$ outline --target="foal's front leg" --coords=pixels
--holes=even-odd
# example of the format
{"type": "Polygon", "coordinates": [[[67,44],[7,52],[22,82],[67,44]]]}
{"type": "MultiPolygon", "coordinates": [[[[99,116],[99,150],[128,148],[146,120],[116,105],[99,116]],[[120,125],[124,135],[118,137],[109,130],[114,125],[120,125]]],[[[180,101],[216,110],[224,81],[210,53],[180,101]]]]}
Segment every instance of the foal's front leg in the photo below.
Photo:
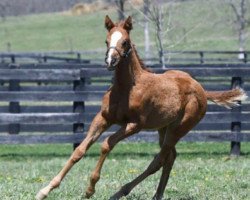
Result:
{"type": "Polygon", "coordinates": [[[36,196],[36,199],[39,200],[45,199],[48,196],[49,192],[58,187],[63,179],[69,171],[74,165],[77,162],[83,157],[88,149],[99,137],[106,129],[110,127],[110,124],[102,117],[101,113],[98,113],[92,122],[92,123],[86,137],[82,142],[74,151],[69,159],[63,168],[59,173],[57,176],[55,176],[47,186],[40,190],[36,196]]]}
{"type": "Polygon", "coordinates": [[[119,141],[120,141],[140,131],[139,125],[135,123],[130,123],[125,126],[121,127],[116,133],[106,138],[102,144],[101,151],[101,155],[99,159],[95,168],[91,174],[89,187],[87,189],[86,194],[86,198],[89,198],[94,194],[95,190],[95,186],[99,179],[100,179],[100,175],[103,164],[106,158],[109,153],[119,141]]]}

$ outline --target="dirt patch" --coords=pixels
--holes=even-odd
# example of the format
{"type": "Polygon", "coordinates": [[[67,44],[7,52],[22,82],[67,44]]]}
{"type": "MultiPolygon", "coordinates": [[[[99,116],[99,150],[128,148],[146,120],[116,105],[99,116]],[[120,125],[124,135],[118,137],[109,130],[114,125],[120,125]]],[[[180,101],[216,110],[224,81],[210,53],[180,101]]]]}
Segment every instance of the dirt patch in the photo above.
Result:
{"type": "Polygon", "coordinates": [[[76,16],[81,15],[88,13],[96,12],[97,11],[110,9],[108,8],[111,6],[106,3],[101,1],[95,1],[97,2],[89,3],[78,3],[73,6],[70,11],[71,14],[76,16]]]}
{"type": "MultiPolygon", "coordinates": [[[[109,3],[101,1],[96,1],[92,3],[78,3],[74,5],[71,9],[69,13],[76,16],[85,14],[90,13],[91,13],[102,10],[115,9],[117,8],[115,3],[109,3]]],[[[125,6],[126,6],[128,10],[131,9],[131,6],[142,6],[143,4],[143,0],[127,0],[129,1],[125,2],[125,6]]]]}

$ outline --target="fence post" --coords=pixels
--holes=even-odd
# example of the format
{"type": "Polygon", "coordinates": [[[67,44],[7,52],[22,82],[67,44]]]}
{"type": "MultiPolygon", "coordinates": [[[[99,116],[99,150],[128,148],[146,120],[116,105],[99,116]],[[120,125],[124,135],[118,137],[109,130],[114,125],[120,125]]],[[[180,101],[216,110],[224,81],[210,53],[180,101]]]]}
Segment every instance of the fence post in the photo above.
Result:
{"type": "MultiPolygon", "coordinates": [[[[84,113],[85,109],[85,102],[83,101],[75,101],[73,104],[73,112],[76,113],[84,113]]],[[[74,92],[80,91],[84,89],[85,84],[85,80],[86,79],[82,78],[79,80],[74,81],[73,86],[74,92]]],[[[84,134],[84,123],[77,123],[73,124],[73,134],[80,133],[84,134]]],[[[80,144],[78,143],[74,143],[73,146],[74,149],[80,144]]]]}
{"type": "Polygon", "coordinates": [[[231,142],[231,146],[230,155],[232,155],[239,156],[240,154],[240,147],[241,145],[239,141],[240,137],[239,139],[239,135],[241,131],[241,122],[232,122],[231,127],[231,132],[234,136],[234,140],[232,141],[231,142]]]}
{"type": "Polygon", "coordinates": [[[11,62],[14,63],[15,63],[16,59],[15,61],[15,55],[11,55],[11,62]]]}
{"type": "MultiPolygon", "coordinates": [[[[20,81],[16,80],[10,80],[9,83],[9,91],[20,91],[20,81]]],[[[12,113],[20,113],[20,107],[19,102],[9,102],[9,112],[12,113]]],[[[20,131],[20,124],[9,124],[9,129],[8,127],[9,134],[18,134],[20,131]]],[[[10,69],[15,69],[18,68],[14,65],[10,65],[10,69]]],[[[14,60],[16,59],[12,59],[12,62],[16,61],[14,60]]]]}
{"type": "MultiPolygon", "coordinates": [[[[239,156],[240,154],[240,140],[239,135],[241,131],[241,122],[232,122],[231,125],[231,132],[234,136],[234,138],[231,142],[231,146],[230,155],[234,155],[239,156]]],[[[241,87],[242,83],[242,81],[241,77],[232,77],[232,89],[239,87],[241,87]]],[[[240,107],[236,107],[230,112],[235,113],[241,113],[241,107],[239,106],[240,107]]],[[[240,105],[240,102],[239,103],[240,105]]]]}
{"type": "Polygon", "coordinates": [[[46,63],[47,63],[47,56],[45,54],[43,57],[43,62],[46,63]]]}
{"type": "Polygon", "coordinates": [[[204,62],[204,52],[200,51],[199,53],[200,57],[200,64],[203,64],[204,62]]]}
{"type": "Polygon", "coordinates": [[[247,52],[245,50],[244,55],[244,63],[247,63],[248,59],[247,61],[248,58],[247,57],[247,52]]]}
{"type": "Polygon", "coordinates": [[[81,55],[78,51],[77,53],[77,57],[78,63],[81,63],[81,55]]]}

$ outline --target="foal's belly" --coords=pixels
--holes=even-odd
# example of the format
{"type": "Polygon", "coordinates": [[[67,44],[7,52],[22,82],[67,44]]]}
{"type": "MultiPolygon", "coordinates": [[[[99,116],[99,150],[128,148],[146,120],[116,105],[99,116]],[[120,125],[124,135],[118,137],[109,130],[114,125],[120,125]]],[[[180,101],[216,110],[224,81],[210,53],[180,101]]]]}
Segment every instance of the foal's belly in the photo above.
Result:
{"type": "Polygon", "coordinates": [[[182,113],[183,105],[185,105],[185,99],[184,102],[179,94],[178,89],[179,88],[174,88],[166,87],[166,86],[161,88],[159,87],[158,86],[158,90],[154,90],[154,95],[149,96],[147,100],[148,103],[144,106],[143,110],[143,114],[145,117],[144,122],[145,129],[158,129],[167,126],[175,121],[177,121],[180,117],[182,113]]]}
{"type": "Polygon", "coordinates": [[[157,110],[152,108],[152,111],[146,116],[145,121],[143,128],[146,129],[157,129],[168,126],[169,125],[178,121],[179,118],[181,117],[182,113],[180,109],[176,107],[177,108],[172,107],[172,108],[167,107],[157,110]]]}

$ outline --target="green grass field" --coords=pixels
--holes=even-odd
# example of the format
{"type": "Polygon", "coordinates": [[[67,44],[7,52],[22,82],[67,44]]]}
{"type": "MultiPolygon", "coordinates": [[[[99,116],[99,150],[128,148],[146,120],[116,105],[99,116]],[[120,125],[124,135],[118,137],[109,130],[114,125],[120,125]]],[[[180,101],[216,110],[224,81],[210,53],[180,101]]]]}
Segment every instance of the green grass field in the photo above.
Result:
{"type": "MultiPolygon", "coordinates": [[[[242,156],[233,158],[228,156],[229,148],[229,143],[182,143],[177,146],[178,155],[165,194],[165,199],[174,200],[248,200],[250,184],[250,143],[242,143],[242,156]]],[[[116,13],[111,10],[98,12],[81,16],[72,16],[61,13],[32,15],[15,17],[7,17],[5,21],[0,21],[0,51],[6,51],[9,42],[13,51],[50,51],[73,50],[94,50],[98,49],[104,51],[106,31],[103,24],[104,17],[107,13],[116,19],[116,13]]],[[[67,144],[53,145],[0,145],[0,200],[33,200],[36,193],[51,180],[62,167],[72,152],[72,145],[67,144]]],[[[166,33],[165,48],[169,50],[238,50],[237,41],[237,35],[226,19],[228,8],[221,6],[221,1],[215,0],[194,0],[175,4],[172,10],[171,27],[166,33]]],[[[113,151],[104,165],[101,179],[97,185],[97,190],[92,200],[106,200],[122,186],[140,174],[148,165],[159,150],[158,145],[153,143],[121,143],[113,151]]],[[[86,157],[82,160],[72,169],[59,188],[51,193],[48,200],[77,200],[81,198],[87,186],[90,173],[95,165],[99,155],[100,144],[96,144],[91,148],[86,157]]],[[[160,171],[147,179],[132,191],[130,195],[123,199],[132,200],[147,200],[152,198],[159,181],[160,171]]],[[[140,50],[143,46],[143,29],[138,23],[143,17],[133,9],[130,14],[136,15],[134,29],[132,33],[132,39],[140,50]]],[[[152,53],[156,55],[154,29],[151,24],[152,53]]],[[[247,40],[246,47],[250,47],[250,41],[247,40]]]]}
{"type": "MultiPolygon", "coordinates": [[[[178,156],[171,174],[170,180],[165,193],[165,199],[178,200],[201,200],[205,199],[212,200],[245,200],[249,199],[250,176],[250,147],[248,143],[242,143],[243,156],[232,158],[228,157],[229,147],[229,143],[187,143],[183,142],[177,145],[178,156]]],[[[0,145],[0,199],[5,200],[32,200],[39,189],[47,184],[50,180],[61,168],[68,158],[72,151],[72,145],[61,145],[0,145]]],[[[131,180],[142,172],[150,162],[158,151],[158,145],[153,143],[121,143],[115,148],[106,161],[103,168],[101,180],[97,183],[97,190],[92,199],[99,200],[106,200],[125,183],[131,180]]],[[[48,199],[59,200],[76,200],[81,198],[87,186],[89,176],[98,158],[100,144],[96,144],[90,150],[85,158],[78,163],[70,172],[61,185],[59,189],[53,191],[48,199]]],[[[122,199],[134,200],[137,199],[147,200],[152,198],[159,180],[160,174],[159,172],[147,179],[135,188],[128,197],[122,199]]]]}
{"type": "MultiPolygon", "coordinates": [[[[104,43],[106,35],[106,31],[104,27],[104,18],[106,14],[110,14],[115,21],[117,17],[115,10],[110,10],[97,12],[78,16],[66,15],[63,13],[43,14],[13,17],[7,17],[5,21],[0,21],[0,51],[6,51],[7,47],[7,43],[11,43],[11,51],[47,51],[70,50],[103,50],[106,48],[104,43]]],[[[164,28],[165,32],[164,43],[166,50],[238,50],[237,33],[232,22],[234,19],[230,8],[220,1],[214,0],[193,0],[175,4],[167,9],[171,16],[169,26],[164,28]]],[[[143,16],[136,9],[132,9],[126,13],[133,15],[134,21],[134,29],[132,32],[132,38],[139,50],[143,48],[144,35],[142,23],[143,16]]],[[[151,36],[152,54],[157,55],[155,48],[155,28],[151,22],[150,30],[151,36]]],[[[250,27],[246,28],[246,49],[250,46],[249,35],[250,27]]],[[[165,18],[165,22],[168,23],[168,18],[165,18]]]]}

